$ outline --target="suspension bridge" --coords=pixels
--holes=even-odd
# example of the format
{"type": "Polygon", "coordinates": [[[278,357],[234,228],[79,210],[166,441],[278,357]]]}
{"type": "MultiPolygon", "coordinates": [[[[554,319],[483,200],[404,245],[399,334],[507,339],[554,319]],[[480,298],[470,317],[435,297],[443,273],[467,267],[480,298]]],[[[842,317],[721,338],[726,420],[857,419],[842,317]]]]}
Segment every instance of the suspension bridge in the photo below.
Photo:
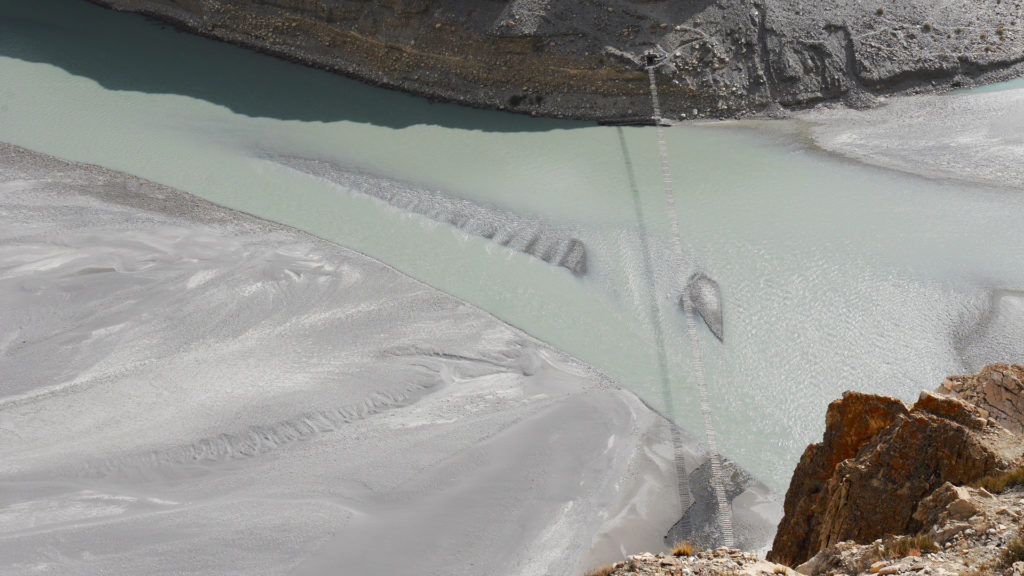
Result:
{"type": "MultiPolygon", "coordinates": [[[[705,435],[705,442],[711,469],[711,480],[718,511],[718,520],[724,546],[735,547],[732,517],[732,509],[725,492],[721,461],[706,382],[703,358],[697,334],[697,327],[694,308],[690,299],[687,295],[681,299],[683,305],[694,378],[696,384],[705,435]]],[[[687,273],[693,266],[683,245],[665,135],[665,128],[661,110],[656,78],[656,68],[661,64],[655,59],[648,59],[646,67],[649,76],[653,115],[656,130],[665,204],[673,250],[678,272],[677,281],[681,290],[686,285],[687,273]]],[[[692,503],[682,447],[682,440],[677,426],[672,426],[672,436],[679,487],[680,503],[684,511],[692,503]]],[[[664,393],[669,411],[673,408],[671,388],[665,365],[663,372],[664,393]]],[[[664,338],[659,336],[659,356],[665,358],[664,338]]],[[[660,315],[655,321],[656,331],[661,334],[660,315]]]]}

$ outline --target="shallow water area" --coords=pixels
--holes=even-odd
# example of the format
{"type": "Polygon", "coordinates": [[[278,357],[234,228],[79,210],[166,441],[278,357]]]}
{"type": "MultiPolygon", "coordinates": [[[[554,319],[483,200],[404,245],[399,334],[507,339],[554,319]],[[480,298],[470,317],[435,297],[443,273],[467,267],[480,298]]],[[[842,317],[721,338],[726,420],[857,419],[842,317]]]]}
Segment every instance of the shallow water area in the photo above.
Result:
{"type": "Polygon", "coordinates": [[[1008,90],[1020,89],[1024,88],[1024,78],[1018,78],[1016,79],[993,84],[971,88],[962,92],[974,92],[978,93],[999,91],[1008,90]]]}
{"type": "Polygon", "coordinates": [[[666,130],[685,249],[682,263],[671,252],[653,130],[534,119],[433,104],[178,32],[141,18],[105,11],[80,1],[0,2],[0,141],[133,174],[260,217],[287,224],[369,255],[468,302],[604,371],[698,437],[700,427],[690,347],[701,349],[721,452],[781,492],[803,448],[820,437],[825,406],[848,388],[914,398],[921,388],[933,388],[947,375],[974,371],[981,363],[1022,360],[1020,305],[1008,299],[1024,290],[1024,231],[1017,220],[1024,203],[1020,181],[988,186],[898,172],[846,159],[840,142],[834,156],[820,152],[792,133],[791,127],[681,126],[666,130]],[[561,235],[580,239],[587,249],[587,273],[581,276],[463,228],[388,203],[285,161],[296,157],[324,163],[342,173],[366,174],[530,220],[540,220],[561,235]],[[724,343],[702,328],[698,342],[688,341],[680,306],[680,269],[706,273],[722,287],[724,343]],[[659,375],[652,306],[664,317],[669,387],[659,375]],[[653,254],[651,271],[643,265],[644,245],[653,254]]]}

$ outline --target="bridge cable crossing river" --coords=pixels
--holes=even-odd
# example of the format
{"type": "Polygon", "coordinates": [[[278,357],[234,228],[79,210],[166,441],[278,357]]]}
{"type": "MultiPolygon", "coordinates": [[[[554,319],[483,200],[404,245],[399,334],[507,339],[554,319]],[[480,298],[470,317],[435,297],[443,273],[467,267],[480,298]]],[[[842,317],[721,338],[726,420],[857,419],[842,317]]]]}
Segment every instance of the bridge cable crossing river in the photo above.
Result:
{"type": "MultiPolygon", "coordinates": [[[[698,392],[711,470],[712,487],[717,501],[718,515],[722,536],[722,545],[732,548],[735,544],[732,525],[732,511],[726,496],[722,476],[721,458],[717,448],[717,442],[705,379],[702,354],[698,342],[694,307],[688,294],[681,299],[684,309],[684,313],[693,361],[694,376],[698,392]]],[[[680,287],[686,287],[685,254],[682,243],[662,118],[655,73],[658,63],[646,66],[649,75],[653,112],[653,118],[656,127],[664,194],[674,252],[678,258],[680,287]]],[[[685,471],[679,475],[679,483],[687,482],[685,471]]],[[[676,443],[677,463],[681,461],[678,455],[679,447],[676,443]]],[[[689,503],[681,498],[681,504],[689,503]]],[[[681,486],[679,494],[684,494],[681,486]]]]}

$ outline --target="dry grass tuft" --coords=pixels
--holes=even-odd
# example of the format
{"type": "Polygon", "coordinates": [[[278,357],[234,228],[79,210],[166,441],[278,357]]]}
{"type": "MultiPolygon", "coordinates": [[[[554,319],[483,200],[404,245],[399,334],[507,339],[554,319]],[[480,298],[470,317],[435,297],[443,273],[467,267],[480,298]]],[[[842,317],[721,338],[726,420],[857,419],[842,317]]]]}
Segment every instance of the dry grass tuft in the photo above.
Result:
{"type": "Polygon", "coordinates": [[[966,572],[961,573],[961,576],[995,576],[995,564],[990,562],[986,562],[973,567],[966,572]]]}
{"type": "Polygon", "coordinates": [[[693,556],[696,552],[696,546],[692,542],[686,541],[682,541],[674,545],[671,551],[672,555],[679,557],[682,556],[693,556]]]}
{"type": "Polygon", "coordinates": [[[773,574],[787,574],[788,570],[785,566],[778,565],[773,568],[773,574]]]}
{"type": "Polygon", "coordinates": [[[892,559],[903,558],[909,556],[915,556],[919,557],[923,554],[927,554],[936,552],[940,549],[932,537],[928,535],[920,535],[916,536],[903,536],[887,539],[884,544],[883,556],[892,559]]]}
{"type": "Polygon", "coordinates": [[[1007,489],[1016,486],[1024,485],[1024,466],[1007,471],[994,473],[984,477],[977,481],[975,485],[984,489],[994,494],[1003,492],[1007,489]]]}
{"type": "Polygon", "coordinates": [[[607,565],[602,567],[589,572],[588,572],[586,576],[610,576],[614,571],[613,565],[607,565]]]}
{"type": "Polygon", "coordinates": [[[1001,564],[1003,568],[1009,568],[1014,562],[1024,561],[1024,536],[1018,536],[1017,538],[1010,542],[1002,553],[1001,564]]]}

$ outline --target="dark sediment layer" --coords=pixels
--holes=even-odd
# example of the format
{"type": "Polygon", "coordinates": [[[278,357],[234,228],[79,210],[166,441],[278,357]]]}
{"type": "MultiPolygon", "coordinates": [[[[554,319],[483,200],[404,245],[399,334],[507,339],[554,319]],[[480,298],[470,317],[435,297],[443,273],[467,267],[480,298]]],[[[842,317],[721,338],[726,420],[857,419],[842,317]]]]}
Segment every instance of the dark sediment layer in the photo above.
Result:
{"type": "Polygon", "coordinates": [[[580,276],[587,274],[587,256],[585,243],[539,218],[520,215],[500,208],[487,206],[439,192],[417,189],[394,180],[342,170],[325,161],[279,156],[269,160],[298,171],[325,179],[347,189],[379,199],[401,209],[419,214],[552,264],[566,268],[575,275],[580,276]]]}
{"type": "Polygon", "coordinates": [[[899,3],[784,0],[670,2],[666,0],[595,0],[584,2],[533,0],[470,2],[463,0],[393,0],[372,3],[358,0],[91,0],[105,6],[142,13],[205,35],[404,91],[475,106],[548,116],[599,119],[645,118],[650,112],[648,79],[640,66],[643,53],[652,48],[665,59],[659,70],[664,117],[733,117],[842,100],[854,105],[870,105],[874,95],[944,89],[1009,78],[1024,73],[1024,6],[1021,1],[937,3],[920,0],[899,3]]]}

